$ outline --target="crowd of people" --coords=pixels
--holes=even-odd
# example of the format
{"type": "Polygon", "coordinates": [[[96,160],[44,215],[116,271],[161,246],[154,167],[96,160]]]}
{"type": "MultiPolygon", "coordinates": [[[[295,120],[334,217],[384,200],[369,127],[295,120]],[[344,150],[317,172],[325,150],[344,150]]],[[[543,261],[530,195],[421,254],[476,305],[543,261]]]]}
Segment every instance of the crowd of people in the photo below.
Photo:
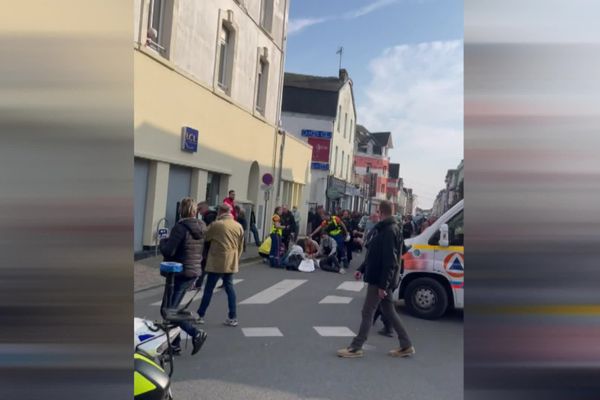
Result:
{"type": "MultiPolygon", "coordinates": [[[[363,279],[368,285],[367,295],[363,308],[360,331],[349,346],[338,351],[340,357],[359,357],[363,355],[362,347],[376,318],[381,315],[384,325],[384,335],[391,336],[394,330],[398,336],[400,347],[391,351],[389,355],[405,357],[414,354],[414,349],[393,305],[392,293],[399,283],[399,260],[401,256],[404,226],[392,215],[392,204],[384,200],[379,206],[377,213],[366,220],[363,229],[360,225],[362,216],[345,210],[335,214],[327,214],[322,206],[310,211],[308,223],[309,233],[306,237],[298,238],[300,218],[296,209],[290,210],[285,206],[277,207],[274,213],[269,237],[260,245],[269,247],[266,257],[272,267],[298,270],[303,263],[309,266],[304,272],[311,272],[318,268],[322,270],[343,273],[349,268],[353,252],[367,247],[367,255],[355,273],[355,280],[363,279]]],[[[218,281],[222,280],[222,286],[227,294],[228,314],[223,324],[234,327],[238,325],[236,295],[233,283],[233,275],[239,271],[239,263],[245,247],[245,233],[248,228],[252,231],[255,241],[259,243],[253,209],[251,214],[249,228],[244,210],[235,203],[235,192],[230,190],[229,195],[216,210],[211,210],[206,202],[197,203],[190,197],[182,199],[179,206],[179,219],[168,238],[162,239],[159,246],[165,261],[174,261],[182,264],[184,271],[175,277],[172,297],[167,302],[166,307],[174,308],[179,306],[186,292],[195,288],[199,292],[206,279],[204,290],[198,312],[198,323],[202,325],[218,281]]],[[[206,332],[197,325],[182,321],[179,326],[192,338],[192,354],[197,353],[207,337],[206,332]]],[[[179,337],[173,344],[176,352],[180,352],[179,337]]]]}

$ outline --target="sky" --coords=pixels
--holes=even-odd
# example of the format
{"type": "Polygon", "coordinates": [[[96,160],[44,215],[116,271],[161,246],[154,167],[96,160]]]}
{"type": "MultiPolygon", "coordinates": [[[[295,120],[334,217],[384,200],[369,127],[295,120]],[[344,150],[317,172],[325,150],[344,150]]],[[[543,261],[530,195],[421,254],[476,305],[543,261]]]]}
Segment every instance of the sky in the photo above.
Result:
{"type": "Polygon", "coordinates": [[[357,111],[357,122],[371,131],[391,131],[394,147],[389,154],[391,162],[400,163],[400,173],[407,187],[417,194],[419,207],[430,208],[438,192],[445,187],[444,180],[448,169],[456,168],[463,157],[463,0],[291,0],[286,55],[286,72],[325,76],[338,76],[339,62],[338,47],[343,46],[342,68],[347,69],[352,80],[357,111]]]}

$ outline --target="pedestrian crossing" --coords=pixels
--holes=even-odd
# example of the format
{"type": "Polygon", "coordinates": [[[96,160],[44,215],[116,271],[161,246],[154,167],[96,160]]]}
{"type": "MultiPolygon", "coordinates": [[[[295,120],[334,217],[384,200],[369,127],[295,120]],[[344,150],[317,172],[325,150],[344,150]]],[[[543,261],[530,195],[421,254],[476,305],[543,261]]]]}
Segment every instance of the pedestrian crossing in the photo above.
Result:
{"type": "Polygon", "coordinates": [[[246,299],[239,303],[240,305],[247,304],[269,304],[300,286],[308,281],[307,279],[285,279],[272,286],[246,299]]]}
{"type": "MultiPolygon", "coordinates": [[[[194,302],[201,300],[204,290],[204,288],[197,293],[197,291],[195,290],[191,290],[189,291],[185,294],[183,299],[180,304],[186,304],[195,296],[194,302]]],[[[235,285],[245,280],[243,279],[233,279],[233,285],[235,285]]],[[[162,300],[150,304],[152,305],[150,306],[160,306],[162,302],[162,300]]],[[[216,288],[213,293],[217,293],[223,290],[222,288],[216,288]]]]}
{"type": "MultiPolygon", "coordinates": [[[[309,279],[283,279],[239,302],[237,306],[256,305],[268,305],[273,303],[309,282],[309,279]]],[[[350,304],[366,285],[362,282],[352,281],[348,280],[341,283],[333,290],[351,292],[346,296],[340,296],[339,293],[327,295],[315,304],[324,305],[346,305],[350,304]],[[354,297],[350,296],[351,293],[354,297]]],[[[286,332],[286,328],[274,326],[244,326],[243,320],[240,320],[241,329],[237,329],[245,338],[283,338],[287,334],[293,334],[293,331],[286,332]]],[[[347,326],[312,326],[312,331],[321,337],[328,338],[346,338],[355,336],[355,332],[347,326]]],[[[182,301],[182,304],[187,304],[195,295],[194,302],[201,301],[203,290],[198,293],[194,290],[187,292],[182,301]]],[[[220,321],[213,321],[207,320],[207,325],[205,329],[211,329],[211,325],[216,324],[220,325],[220,321]]],[[[232,284],[237,285],[244,281],[244,279],[234,279],[232,284]]],[[[160,306],[161,300],[150,304],[153,306],[160,306]]],[[[182,331],[182,339],[186,339],[187,335],[182,331]]],[[[243,316],[243,307],[237,311],[243,316]]],[[[214,291],[216,292],[224,291],[220,287],[214,291]]]]}

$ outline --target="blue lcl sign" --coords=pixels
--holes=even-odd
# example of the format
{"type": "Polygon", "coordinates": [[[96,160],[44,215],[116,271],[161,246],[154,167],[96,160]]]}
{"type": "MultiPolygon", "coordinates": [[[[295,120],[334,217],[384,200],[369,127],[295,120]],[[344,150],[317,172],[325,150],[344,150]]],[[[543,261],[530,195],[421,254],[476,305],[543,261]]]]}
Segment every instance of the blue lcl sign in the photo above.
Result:
{"type": "Polygon", "coordinates": [[[181,150],[194,153],[197,152],[198,146],[198,142],[199,134],[198,130],[194,129],[190,127],[183,127],[182,132],[182,137],[181,150]]]}

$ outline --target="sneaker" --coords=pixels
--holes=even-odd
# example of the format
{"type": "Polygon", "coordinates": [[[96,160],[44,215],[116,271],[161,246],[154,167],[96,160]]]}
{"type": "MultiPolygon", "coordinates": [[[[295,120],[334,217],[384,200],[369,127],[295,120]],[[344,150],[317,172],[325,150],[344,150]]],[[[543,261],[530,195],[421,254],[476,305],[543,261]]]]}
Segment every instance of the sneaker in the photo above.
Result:
{"type": "Polygon", "coordinates": [[[388,330],[384,328],[384,329],[379,330],[377,333],[380,335],[390,337],[394,337],[393,332],[388,330]]]}
{"type": "Polygon", "coordinates": [[[200,350],[204,343],[207,337],[207,333],[205,331],[201,330],[196,335],[193,339],[193,346],[192,353],[190,354],[194,355],[200,350]]]}
{"type": "Polygon", "coordinates": [[[415,350],[413,346],[403,349],[397,349],[391,350],[388,354],[393,357],[407,357],[411,356],[415,354],[415,350]]]}
{"type": "Polygon", "coordinates": [[[227,318],[223,325],[230,326],[234,327],[238,325],[238,321],[237,319],[233,319],[227,318]]]}
{"type": "Polygon", "coordinates": [[[344,274],[346,273],[346,269],[344,268],[340,268],[339,272],[340,274],[344,274]]]}
{"type": "Polygon", "coordinates": [[[346,347],[337,351],[338,358],[339,357],[346,358],[358,358],[363,356],[363,350],[350,347],[346,347]]]}
{"type": "Polygon", "coordinates": [[[205,323],[205,321],[203,317],[199,317],[196,321],[197,325],[198,324],[204,325],[205,323]]]}

